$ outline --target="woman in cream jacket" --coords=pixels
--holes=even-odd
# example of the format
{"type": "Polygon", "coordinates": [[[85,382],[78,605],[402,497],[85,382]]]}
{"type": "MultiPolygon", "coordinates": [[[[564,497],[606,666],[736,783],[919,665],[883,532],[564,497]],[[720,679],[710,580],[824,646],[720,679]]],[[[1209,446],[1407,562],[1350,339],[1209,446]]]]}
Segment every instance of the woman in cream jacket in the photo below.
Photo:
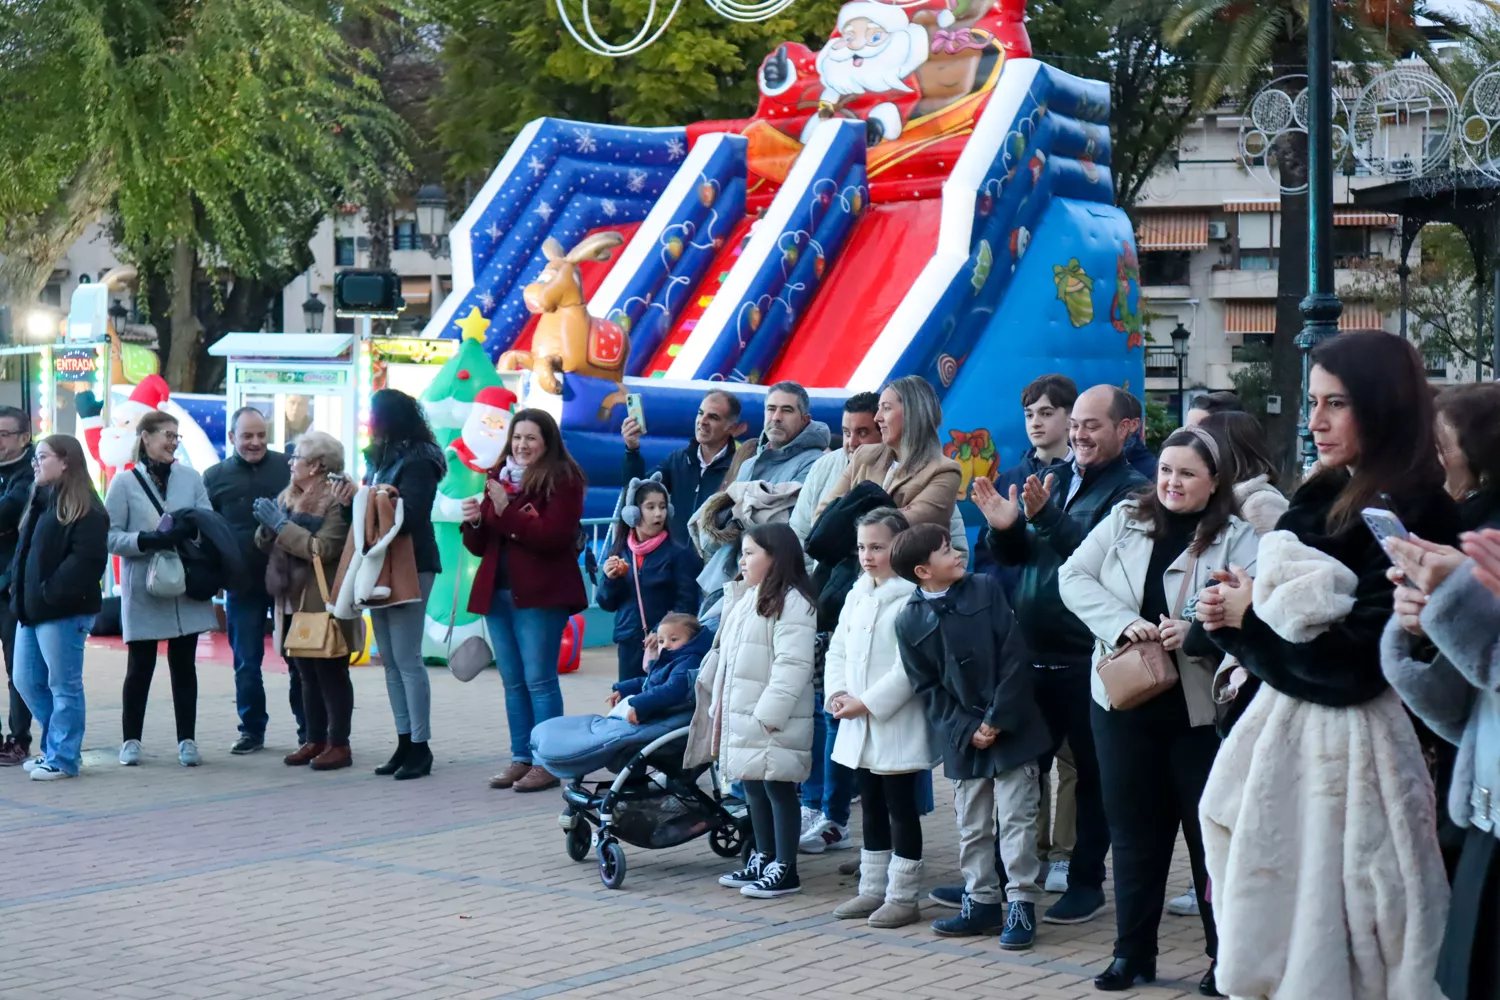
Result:
{"type": "MultiPolygon", "coordinates": [[[[1237,566],[1253,572],[1259,542],[1251,526],[1235,515],[1233,455],[1209,432],[1193,426],[1173,433],[1162,447],[1156,486],[1122,503],[1093,530],[1058,573],[1063,602],[1096,635],[1093,726],[1113,849],[1117,907],[1117,934],[1113,964],[1096,979],[1096,988],[1117,992],[1154,979],[1159,924],[1179,822],[1187,842],[1210,960],[1218,951],[1212,912],[1203,892],[1206,882],[1198,805],[1219,745],[1211,686],[1220,655],[1210,642],[1184,649],[1190,628],[1184,602],[1213,582],[1213,573],[1237,566]],[[1113,710],[1096,667],[1126,641],[1160,641],[1175,660],[1181,682],[1152,699],[1127,710],[1113,710]]],[[[1205,995],[1217,995],[1212,965],[1199,987],[1205,995]]]]}
{"type": "Polygon", "coordinates": [[[858,526],[858,551],[862,572],[844,604],[824,662],[828,709],[840,722],[832,754],[834,762],[856,771],[861,797],[864,836],[858,895],[835,909],[834,915],[843,919],[866,918],[872,927],[900,927],[921,919],[917,902],[922,870],[922,839],[918,803],[918,778],[938,764],[924,705],[916,697],[897,648],[894,622],[916,588],[891,570],[890,549],[895,537],[909,526],[905,517],[895,509],[882,507],[862,517],[858,526]]]}

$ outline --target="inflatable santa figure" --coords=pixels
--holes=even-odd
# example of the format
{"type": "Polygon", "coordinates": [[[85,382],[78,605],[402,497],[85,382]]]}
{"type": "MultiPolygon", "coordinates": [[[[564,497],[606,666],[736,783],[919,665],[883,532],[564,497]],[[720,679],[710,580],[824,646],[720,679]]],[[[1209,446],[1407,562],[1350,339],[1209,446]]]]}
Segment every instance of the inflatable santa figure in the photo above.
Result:
{"type": "Polygon", "coordinates": [[[111,471],[133,467],[133,454],[138,423],[143,416],[161,408],[167,403],[170,393],[168,383],[159,375],[149,375],[136,385],[127,400],[112,406],[110,427],[101,429],[98,460],[111,471]]]}
{"type": "Polygon", "coordinates": [[[502,386],[491,386],[483,389],[476,395],[459,437],[450,445],[456,456],[468,469],[485,475],[498,464],[507,441],[511,416],[518,402],[514,393],[502,386]]]}

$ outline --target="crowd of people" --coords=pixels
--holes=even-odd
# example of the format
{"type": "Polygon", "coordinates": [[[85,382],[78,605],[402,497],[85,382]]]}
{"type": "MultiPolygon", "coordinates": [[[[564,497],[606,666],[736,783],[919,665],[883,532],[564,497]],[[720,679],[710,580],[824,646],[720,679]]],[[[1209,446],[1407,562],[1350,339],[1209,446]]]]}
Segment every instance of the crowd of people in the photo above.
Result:
{"type": "MultiPolygon", "coordinates": [[[[958,504],[963,470],[941,451],[941,403],[929,382],[910,376],[846,400],[838,442],[795,382],[769,386],[757,436],[733,392],[708,392],[698,410],[693,441],[648,470],[636,419],[623,424],[625,481],[596,595],[615,619],[618,681],[599,715],[566,716],[556,665],[566,619],[589,604],[577,548],[587,482],[547,412],[522,408],[481,495],[463,502],[462,542],[480,561],[467,608],[484,617],[504,688],[511,764],[489,784],[523,794],[556,787],[549,742],[567,733],[608,741],[688,725],[686,763],[713,761],[748,809],[753,850],[720,884],[761,899],[799,892],[798,856],[857,848],[857,890],[833,914],[888,929],[920,921],[923,902],[952,910],[931,924],[940,936],[995,935],[1005,950],[1031,949],[1043,924],[1084,924],[1103,912],[1112,871],[1116,925],[1112,962],[1094,980],[1106,992],[1154,981],[1162,910],[1199,916],[1205,936],[1204,996],[1413,1000],[1494,996],[1499,988],[1500,652],[1500,384],[1430,389],[1419,354],[1400,337],[1352,332],[1326,341],[1313,353],[1308,402],[1317,462],[1289,496],[1260,424],[1228,392],[1201,396],[1154,456],[1145,446],[1140,401],[1120,388],[1043,375],[1019,399],[1030,446],[1013,468],[970,484],[979,528],[973,553],[958,504]],[[933,811],[932,772],[940,765],[952,785],[962,885],[923,889],[923,815],[933,811]],[[1180,832],[1194,879],[1185,897],[1165,899],[1180,832]]],[[[406,781],[432,771],[430,681],[420,653],[425,605],[440,564],[429,513],[444,457],[413,398],[388,389],[373,395],[366,483],[347,478],[339,442],[309,431],[289,457],[268,450],[264,416],[250,408],[232,415],[233,454],[202,476],[175,461],[177,423],[161,412],[139,421],[136,463],[98,499],[77,441],[59,434],[32,443],[24,412],[0,408],[0,563],[9,599],[0,614],[12,698],[0,764],[24,764],[34,781],[77,775],[84,722],[82,658],[108,557],[121,560],[121,628],[128,648],[120,763],[142,762],[142,724],[160,643],[166,641],[180,764],[196,766],[196,637],[216,625],[211,596],[224,588],[240,727],[233,754],[262,750],[269,716],[261,673],[267,619],[288,662],[299,746],[284,762],[321,771],[351,767],[348,591],[346,550],[383,533],[389,546],[371,619],[384,668],[397,748],[375,772],[406,781]],[[331,607],[337,616],[327,635],[289,637],[331,607]]]]}

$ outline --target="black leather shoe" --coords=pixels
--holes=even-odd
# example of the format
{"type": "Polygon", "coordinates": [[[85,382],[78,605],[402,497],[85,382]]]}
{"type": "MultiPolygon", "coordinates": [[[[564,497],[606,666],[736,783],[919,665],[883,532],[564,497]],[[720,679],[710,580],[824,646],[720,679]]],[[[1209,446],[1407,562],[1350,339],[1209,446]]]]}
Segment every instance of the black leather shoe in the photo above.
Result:
{"type": "Polygon", "coordinates": [[[1150,983],[1155,981],[1156,973],[1154,960],[1138,961],[1116,957],[1109,967],[1094,980],[1095,988],[1101,991],[1122,991],[1130,989],[1139,983],[1150,983]]]}
{"type": "Polygon", "coordinates": [[[1214,961],[1199,983],[1198,991],[1201,995],[1209,997],[1223,997],[1227,996],[1218,990],[1216,980],[1216,961],[1214,961]]]}

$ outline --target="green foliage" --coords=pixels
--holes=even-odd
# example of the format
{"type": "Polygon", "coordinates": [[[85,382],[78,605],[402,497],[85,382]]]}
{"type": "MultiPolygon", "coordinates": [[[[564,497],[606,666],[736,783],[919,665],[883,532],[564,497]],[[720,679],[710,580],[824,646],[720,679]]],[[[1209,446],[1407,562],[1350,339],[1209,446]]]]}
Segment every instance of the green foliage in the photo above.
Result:
{"type": "MultiPolygon", "coordinates": [[[[1271,368],[1269,351],[1261,347],[1246,350],[1243,355],[1247,363],[1230,375],[1231,382],[1246,411],[1264,421],[1266,414],[1266,400],[1271,391],[1271,368]]],[[[1295,405],[1295,401],[1283,400],[1283,406],[1295,405]]]]}
{"type": "Polygon", "coordinates": [[[142,254],[186,240],[220,263],[251,273],[264,273],[268,261],[284,259],[286,232],[333,202],[344,188],[402,159],[403,126],[383,103],[364,54],[342,38],[339,21],[367,7],[305,0],[28,0],[0,5],[0,146],[0,221],[0,249],[10,250],[28,225],[86,184],[92,201],[111,202],[124,245],[142,254]]]}
{"type": "MultiPolygon", "coordinates": [[[[660,126],[710,119],[747,117],[757,104],[756,71],[763,57],[782,41],[800,41],[815,48],[823,43],[835,23],[839,0],[800,0],[780,15],[754,25],[728,21],[697,0],[685,0],[661,38],[637,55],[616,60],[588,53],[563,27],[554,0],[433,0],[433,12],[446,29],[443,48],[444,88],[437,105],[439,141],[448,153],[450,175],[460,178],[488,174],[524,123],[543,116],[613,124],[660,126]]],[[[652,0],[614,0],[592,6],[595,31],[608,42],[627,42],[643,25],[652,0]]],[[[578,0],[566,0],[570,14],[582,33],[578,0]]],[[[657,16],[671,5],[661,2],[657,16]]]]}
{"type": "Polygon", "coordinates": [[[1179,426],[1179,421],[1165,402],[1148,397],[1145,404],[1146,444],[1153,453],[1159,453],[1164,442],[1179,426]]]}

